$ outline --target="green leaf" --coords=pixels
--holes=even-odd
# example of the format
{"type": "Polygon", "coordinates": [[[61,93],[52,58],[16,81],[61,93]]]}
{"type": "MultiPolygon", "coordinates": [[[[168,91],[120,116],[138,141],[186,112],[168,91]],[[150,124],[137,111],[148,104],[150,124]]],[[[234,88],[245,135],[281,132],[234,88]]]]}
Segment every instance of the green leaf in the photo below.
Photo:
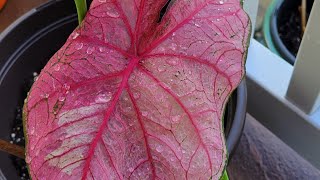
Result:
{"type": "Polygon", "coordinates": [[[227,175],[227,170],[225,170],[221,178],[221,180],[229,180],[228,173],[227,175]]]}
{"type": "Polygon", "coordinates": [[[86,14],[87,10],[87,5],[86,0],[74,0],[76,5],[78,17],[79,25],[80,25],[86,14]]]}

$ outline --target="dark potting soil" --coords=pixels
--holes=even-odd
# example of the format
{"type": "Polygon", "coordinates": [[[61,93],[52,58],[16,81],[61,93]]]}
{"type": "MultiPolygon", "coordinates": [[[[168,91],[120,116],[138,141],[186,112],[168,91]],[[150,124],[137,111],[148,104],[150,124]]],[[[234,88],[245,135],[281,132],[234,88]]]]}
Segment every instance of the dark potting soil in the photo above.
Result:
{"type": "MultiPolygon", "coordinates": [[[[15,119],[12,124],[12,128],[10,136],[10,143],[14,144],[25,147],[25,139],[23,129],[22,115],[23,109],[24,100],[26,97],[31,87],[34,82],[34,80],[38,75],[38,73],[33,73],[30,77],[25,80],[24,86],[21,92],[21,97],[23,97],[16,108],[16,112],[15,119]]],[[[30,180],[30,179],[26,163],[23,159],[13,156],[11,156],[12,161],[16,169],[19,176],[20,176],[21,180],[30,180]]]]}
{"type": "MultiPolygon", "coordinates": [[[[301,19],[301,15],[298,7],[295,8],[297,9],[290,12],[284,13],[283,12],[281,17],[278,17],[278,29],[279,35],[282,41],[289,51],[296,56],[298,52],[302,39],[302,32],[301,19]]],[[[310,12],[311,11],[307,12],[307,19],[309,16],[310,12]]]]}

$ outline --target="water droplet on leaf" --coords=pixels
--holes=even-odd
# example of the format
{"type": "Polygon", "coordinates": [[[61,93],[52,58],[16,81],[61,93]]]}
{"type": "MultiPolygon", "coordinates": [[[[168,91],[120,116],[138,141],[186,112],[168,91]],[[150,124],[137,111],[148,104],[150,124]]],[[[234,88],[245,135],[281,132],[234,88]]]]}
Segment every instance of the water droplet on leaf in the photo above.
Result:
{"type": "Polygon", "coordinates": [[[197,23],[194,24],[194,25],[199,28],[200,26],[201,28],[201,25],[197,23]]]}
{"type": "Polygon", "coordinates": [[[139,99],[141,95],[140,92],[135,92],[133,96],[134,96],[135,99],[139,99]]]}
{"type": "Polygon", "coordinates": [[[178,64],[178,61],[176,59],[172,58],[168,59],[167,58],[166,62],[171,65],[173,65],[173,66],[178,64]]]}
{"type": "Polygon", "coordinates": [[[156,151],[158,152],[162,152],[163,151],[163,147],[160,145],[156,147],[156,151]]]}
{"type": "Polygon", "coordinates": [[[83,43],[78,43],[75,45],[75,49],[78,50],[82,49],[83,47],[83,43]]]}
{"type": "Polygon", "coordinates": [[[105,48],[103,47],[99,47],[99,50],[101,53],[105,51],[105,48]]]}
{"type": "Polygon", "coordinates": [[[180,121],[181,117],[181,115],[175,115],[177,116],[173,116],[172,119],[173,122],[177,122],[180,121]]]}
{"type": "Polygon", "coordinates": [[[27,155],[25,160],[27,164],[28,162],[28,165],[31,161],[31,158],[28,156],[27,155]]]}
{"type": "Polygon", "coordinates": [[[142,113],[142,116],[147,116],[149,114],[147,113],[149,112],[145,111],[140,112],[142,113]]]}
{"type": "Polygon", "coordinates": [[[62,96],[57,99],[61,102],[62,102],[66,100],[66,97],[62,96]]]}
{"type": "Polygon", "coordinates": [[[76,39],[80,34],[77,32],[76,32],[72,35],[72,39],[76,39]]]}
{"type": "Polygon", "coordinates": [[[94,47],[88,47],[87,51],[85,52],[88,54],[92,54],[95,49],[94,47]]]}
{"type": "Polygon", "coordinates": [[[61,70],[60,69],[60,65],[58,63],[55,67],[54,65],[54,70],[57,71],[61,70]]]}
{"type": "Polygon", "coordinates": [[[65,90],[69,90],[70,89],[70,85],[69,85],[65,83],[63,86],[65,90]]]}
{"type": "Polygon", "coordinates": [[[112,9],[110,9],[107,13],[107,15],[114,18],[118,18],[120,15],[118,12],[112,9]]]}
{"type": "Polygon", "coordinates": [[[166,66],[164,65],[159,65],[157,69],[159,72],[164,72],[166,70],[166,66]]]}
{"type": "Polygon", "coordinates": [[[109,102],[112,98],[112,94],[110,91],[109,93],[103,94],[99,94],[95,100],[96,103],[105,103],[109,102]]]}

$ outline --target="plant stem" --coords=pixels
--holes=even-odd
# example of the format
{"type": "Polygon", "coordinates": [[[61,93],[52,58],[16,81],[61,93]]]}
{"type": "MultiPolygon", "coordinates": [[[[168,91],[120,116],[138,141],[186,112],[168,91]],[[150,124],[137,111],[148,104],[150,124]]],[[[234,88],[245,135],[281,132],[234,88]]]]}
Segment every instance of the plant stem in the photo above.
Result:
{"type": "Polygon", "coordinates": [[[80,25],[84,18],[86,14],[87,10],[87,5],[86,0],[74,0],[76,5],[78,17],[79,26],[80,25]]]}
{"type": "Polygon", "coordinates": [[[220,180],[229,180],[228,173],[227,175],[227,170],[224,170],[223,174],[220,180]]]}
{"type": "Polygon", "coordinates": [[[23,159],[25,158],[25,150],[24,148],[17,145],[15,145],[1,139],[0,140],[0,150],[15,156],[19,157],[23,159]]]}

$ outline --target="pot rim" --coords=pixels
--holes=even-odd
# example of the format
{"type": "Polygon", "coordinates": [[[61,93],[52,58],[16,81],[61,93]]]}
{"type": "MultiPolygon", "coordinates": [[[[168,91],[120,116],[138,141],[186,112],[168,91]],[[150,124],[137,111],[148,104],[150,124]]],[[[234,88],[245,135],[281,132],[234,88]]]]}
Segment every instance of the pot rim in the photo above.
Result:
{"type": "Polygon", "coordinates": [[[246,119],[247,97],[247,89],[246,82],[245,77],[241,82],[238,87],[232,94],[236,92],[236,96],[235,100],[232,100],[232,96],[228,99],[234,102],[232,103],[236,103],[234,114],[231,128],[226,138],[227,138],[226,142],[228,153],[229,151],[229,157],[232,157],[240,141],[241,136],[243,131],[246,119]]]}
{"type": "Polygon", "coordinates": [[[279,35],[278,26],[278,16],[282,6],[285,1],[286,0],[278,0],[275,6],[271,15],[270,22],[270,27],[271,37],[274,43],[276,48],[280,54],[282,56],[283,56],[286,61],[293,65],[295,63],[296,57],[290,52],[281,39],[279,35]]]}

